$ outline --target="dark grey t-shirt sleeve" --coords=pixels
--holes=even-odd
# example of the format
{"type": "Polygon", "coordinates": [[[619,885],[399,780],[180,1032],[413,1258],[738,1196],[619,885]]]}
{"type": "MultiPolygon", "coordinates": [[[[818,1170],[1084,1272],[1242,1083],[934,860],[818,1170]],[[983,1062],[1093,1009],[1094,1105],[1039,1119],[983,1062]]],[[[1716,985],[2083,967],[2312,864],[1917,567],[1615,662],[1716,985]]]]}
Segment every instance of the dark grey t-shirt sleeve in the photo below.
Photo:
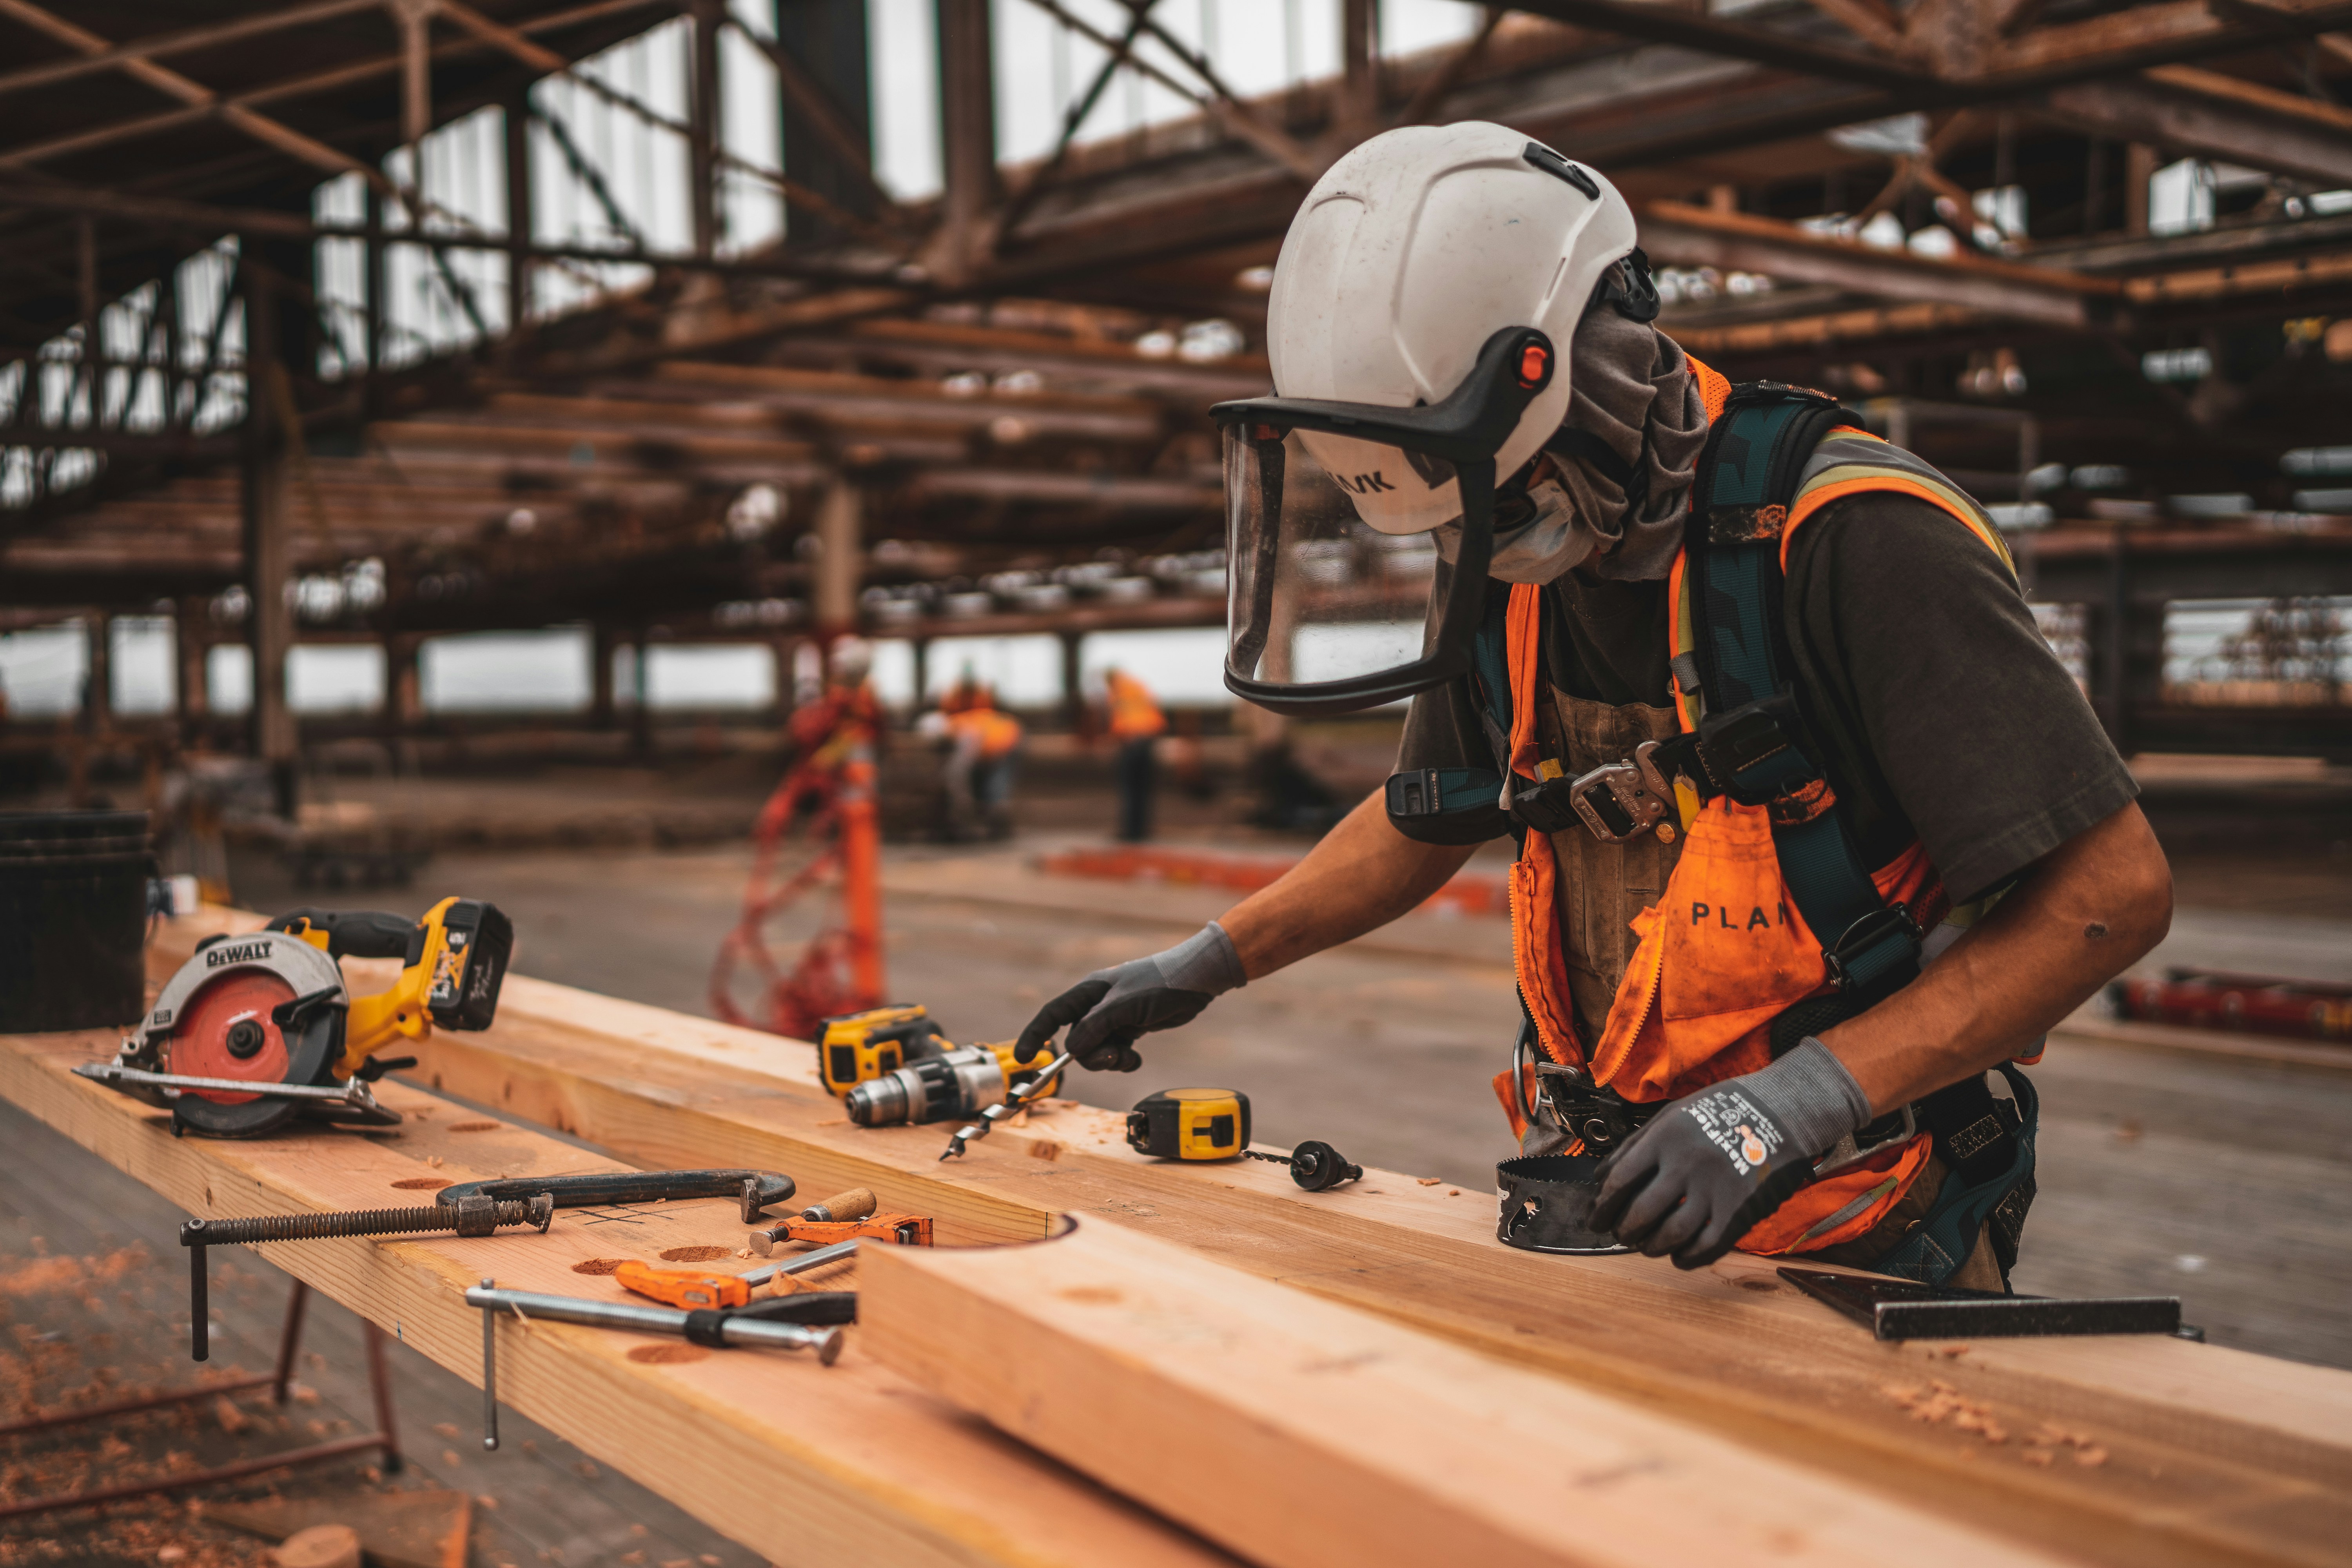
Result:
{"type": "Polygon", "coordinates": [[[1996,887],[2134,799],[2138,788],[2077,686],[2044,641],[2010,571],[1973,532],[1929,504],[1906,496],[1876,493],[1834,503],[1800,530],[1790,550],[1786,603],[1790,641],[1810,721],[1825,746],[1833,783],[1851,804],[1870,864],[1882,865],[1916,834],[1955,899],[1963,902],[1996,887]]]}

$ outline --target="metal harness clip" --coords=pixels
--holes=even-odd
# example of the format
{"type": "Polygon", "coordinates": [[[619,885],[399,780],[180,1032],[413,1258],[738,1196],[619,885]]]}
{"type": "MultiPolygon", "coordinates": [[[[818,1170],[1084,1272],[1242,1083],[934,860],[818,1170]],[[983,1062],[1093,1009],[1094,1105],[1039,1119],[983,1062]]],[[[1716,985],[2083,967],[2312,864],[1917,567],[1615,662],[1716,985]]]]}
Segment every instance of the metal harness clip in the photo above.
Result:
{"type": "Polygon", "coordinates": [[[1573,808],[1589,830],[1601,842],[1622,842],[1657,827],[1675,809],[1674,789],[1653,759],[1661,742],[1651,741],[1639,743],[1631,761],[1606,764],[1579,776],[1568,789],[1573,808]]]}

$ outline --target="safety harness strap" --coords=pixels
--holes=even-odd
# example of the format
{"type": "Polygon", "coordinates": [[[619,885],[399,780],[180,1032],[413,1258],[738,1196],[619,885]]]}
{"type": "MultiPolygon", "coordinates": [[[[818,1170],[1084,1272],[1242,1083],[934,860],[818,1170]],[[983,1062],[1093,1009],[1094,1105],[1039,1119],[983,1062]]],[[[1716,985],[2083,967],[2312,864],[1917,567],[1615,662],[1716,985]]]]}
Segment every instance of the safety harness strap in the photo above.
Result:
{"type": "Polygon", "coordinates": [[[1685,745],[1704,789],[1767,808],[1782,875],[1840,990],[1875,998],[1900,987],[1916,973],[1920,931],[1905,909],[1881,899],[1848,821],[1807,741],[1795,700],[1782,617],[1780,535],[1806,460],[1824,433],[1854,418],[1824,395],[1771,382],[1735,388],[1701,455],[1685,544],[1696,660],[1704,699],[1704,717],[1685,745]]]}

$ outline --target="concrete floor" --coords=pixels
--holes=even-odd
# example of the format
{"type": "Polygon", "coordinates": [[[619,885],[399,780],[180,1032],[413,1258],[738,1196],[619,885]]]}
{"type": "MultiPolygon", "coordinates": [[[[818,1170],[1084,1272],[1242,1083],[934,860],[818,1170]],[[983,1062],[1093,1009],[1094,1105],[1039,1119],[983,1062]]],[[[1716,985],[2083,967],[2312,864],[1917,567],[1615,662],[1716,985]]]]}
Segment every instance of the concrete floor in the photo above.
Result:
{"type": "MultiPolygon", "coordinates": [[[[2030,1293],[2176,1293],[2217,1343],[2352,1367],[2352,1051],[2344,1069],[2245,1064],[2104,1042],[2068,1040],[2034,1072],[2043,1100],[2040,1190],[2015,1284],[2030,1293]]],[[[1145,1069],[1130,1077],[1079,1074],[1069,1091],[1090,1103],[1122,1109],[1153,1089],[1202,1081],[1237,1086],[1251,1095],[1259,1139],[1280,1145],[1319,1137],[1354,1159],[1485,1188],[1511,1144],[1488,1082],[1502,1066],[1517,1015],[1504,921],[1414,914],[1366,940],[1309,960],[1221,999],[1192,1026],[1148,1039],[1145,1069]]],[[[1234,900],[1215,889],[1040,877],[1026,861],[1060,840],[1034,835],[1011,849],[891,848],[886,859],[891,994],[928,1004],[958,1042],[1011,1038],[1045,998],[1086,972],[1167,946],[1234,900]]],[[[520,971],[685,1011],[708,1014],[710,957],[735,916],[750,851],[732,846],[667,854],[442,856],[413,889],[419,899],[456,890],[495,900],[515,919],[520,971]]],[[[2190,963],[2352,982],[2352,922],[2252,911],[2260,886],[2241,868],[2200,852],[2182,857],[2182,885],[2228,888],[2234,907],[2186,906],[2148,966],[2190,963]]],[[[295,899],[248,876],[239,891],[259,908],[295,899]]]]}

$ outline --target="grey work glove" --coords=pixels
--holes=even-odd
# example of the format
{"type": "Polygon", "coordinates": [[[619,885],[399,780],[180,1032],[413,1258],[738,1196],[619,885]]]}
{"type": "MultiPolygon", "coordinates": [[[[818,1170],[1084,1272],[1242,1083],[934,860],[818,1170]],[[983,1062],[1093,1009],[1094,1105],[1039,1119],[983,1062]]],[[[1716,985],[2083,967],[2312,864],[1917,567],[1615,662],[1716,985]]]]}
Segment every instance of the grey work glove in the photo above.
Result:
{"type": "Polygon", "coordinates": [[[1095,972],[1045,1005],[1019,1037],[1019,1060],[1032,1061],[1065,1025],[1071,1028],[1065,1044],[1077,1064],[1091,1070],[1135,1071],[1142,1063],[1133,1043],[1143,1033],[1178,1027],[1196,1017],[1214,996],[1246,984],[1234,944],[1219,924],[1212,921],[1192,938],[1161,952],[1095,972]]]}
{"type": "Polygon", "coordinates": [[[1666,1106],[1595,1173],[1601,1187],[1592,1211],[1592,1226],[1652,1257],[1670,1255],[1680,1269],[1700,1268],[1724,1257],[1748,1230],[1769,1215],[1806,1183],[1813,1161],[1871,1117],[1868,1100],[1848,1070],[1819,1039],[1809,1036],[1767,1068],[1712,1085],[1666,1106]]]}

